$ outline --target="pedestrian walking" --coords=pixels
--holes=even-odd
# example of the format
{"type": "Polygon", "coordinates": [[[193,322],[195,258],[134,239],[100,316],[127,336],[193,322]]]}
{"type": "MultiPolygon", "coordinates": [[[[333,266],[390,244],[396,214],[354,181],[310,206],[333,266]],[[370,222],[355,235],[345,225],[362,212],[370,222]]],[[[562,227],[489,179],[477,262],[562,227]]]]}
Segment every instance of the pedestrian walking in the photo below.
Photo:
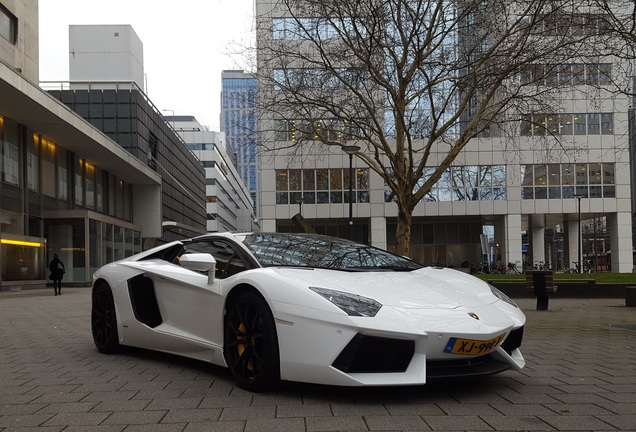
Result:
{"type": "Polygon", "coordinates": [[[49,265],[50,274],[49,278],[53,281],[54,295],[61,295],[61,283],[63,276],[65,272],[65,268],[63,262],[59,258],[55,253],[49,265]]]}

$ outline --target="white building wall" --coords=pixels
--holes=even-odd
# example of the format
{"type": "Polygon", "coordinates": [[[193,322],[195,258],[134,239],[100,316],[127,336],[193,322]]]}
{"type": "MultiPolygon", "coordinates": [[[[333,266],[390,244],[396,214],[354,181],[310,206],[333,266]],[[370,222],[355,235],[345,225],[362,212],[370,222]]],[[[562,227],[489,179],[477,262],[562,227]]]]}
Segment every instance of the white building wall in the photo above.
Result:
{"type": "Polygon", "coordinates": [[[166,118],[190,148],[193,153],[204,165],[206,174],[206,210],[208,214],[207,228],[209,232],[226,231],[247,231],[258,230],[259,226],[253,212],[253,205],[249,192],[240,178],[226,150],[223,133],[215,132],[202,125],[192,116],[175,116],[166,118]],[[210,215],[214,216],[214,221],[210,215]]]}
{"type": "Polygon", "coordinates": [[[16,71],[34,83],[39,82],[39,54],[38,3],[33,1],[15,0],[3,0],[2,3],[7,10],[17,19],[17,39],[14,44],[0,36],[0,58],[16,71]]]}
{"type": "Polygon", "coordinates": [[[117,81],[121,82],[134,81],[139,88],[145,91],[144,78],[143,44],[130,25],[70,25],[69,30],[69,71],[70,81],[117,81]]]}

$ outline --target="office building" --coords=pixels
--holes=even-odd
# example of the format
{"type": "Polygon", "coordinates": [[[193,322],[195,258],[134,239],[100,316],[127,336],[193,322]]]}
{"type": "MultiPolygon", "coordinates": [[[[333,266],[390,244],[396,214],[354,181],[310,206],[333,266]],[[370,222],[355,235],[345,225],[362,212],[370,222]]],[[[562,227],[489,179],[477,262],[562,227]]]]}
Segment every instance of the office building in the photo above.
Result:
{"type": "MultiPolygon", "coordinates": [[[[554,115],[540,114],[517,123],[514,140],[508,141],[502,136],[483,134],[470,140],[430,192],[414,209],[411,230],[410,255],[420,262],[458,267],[480,262],[486,254],[492,260],[530,265],[544,263],[556,270],[572,266],[581,251],[580,225],[600,215],[606,220],[610,239],[611,259],[607,266],[614,272],[631,272],[633,267],[632,248],[632,221],[628,121],[629,98],[610,91],[611,59],[604,58],[595,62],[560,64],[548,78],[572,83],[572,98],[562,102],[562,111],[554,115]],[[557,135],[574,150],[549,149],[549,134],[557,135]],[[562,243],[555,245],[547,241],[546,231],[559,233],[562,243]],[[484,252],[480,243],[482,233],[490,237],[484,252]]],[[[398,211],[394,195],[383,179],[357,157],[349,158],[345,147],[356,142],[337,144],[340,136],[337,128],[332,128],[331,146],[323,145],[328,117],[309,126],[289,117],[289,110],[318,109],[318,103],[305,108],[300,101],[296,106],[271,106],[259,113],[259,144],[270,151],[260,154],[261,204],[261,224],[264,231],[291,231],[300,229],[289,219],[298,212],[318,231],[369,243],[382,248],[395,249],[398,211]],[[353,201],[352,212],[349,216],[349,201],[353,201]]],[[[328,49],[312,53],[317,39],[323,48],[337,43],[337,31],[328,27],[331,17],[308,16],[309,8],[294,18],[293,12],[269,0],[257,0],[255,5],[257,19],[258,75],[260,96],[267,99],[285,91],[273,81],[290,83],[292,93],[306,83],[307,93],[327,98],[328,92],[317,93],[323,89],[337,89],[339,83],[315,68],[328,49]],[[278,57],[264,54],[266,47],[284,46],[278,57]],[[297,57],[289,55],[292,50],[299,50],[297,57]]],[[[421,179],[442,163],[447,153],[434,148],[421,179]]],[[[584,23],[597,23],[592,13],[574,11],[584,23]]],[[[332,61],[350,65],[352,74],[356,73],[354,61],[343,56],[332,61]]],[[[354,16],[330,25],[346,29],[354,16]]],[[[590,24],[585,30],[597,36],[602,27],[590,24]]],[[[368,37],[370,30],[357,32],[359,38],[368,37]]],[[[448,37],[452,41],[461,41],[461,34],[448,37]]],[[[489,50],[488,40],[483,40],[482,50],[489,50]]],[[[428,138],[424,129],[419,138],[423,142],[428,138]]],[[[489,7],[487,2],[475,2],[482,6],[489,7]]],[[[364,80],[364,72],[354,76],[364,80]]],[[[389,163],[376,155],[378,162],[389,163]]],[[[382,94],[376,87],[379,102],[382,94]]],[[[373,118],[383,124],[383,118],[373,118]]]]}
{"type": "Polygon", "coordinates": [[[48,275],[47,265],[55,252],[59,255],[66,267],[63,283],[86,285],[91,279],[93,271],[103,264],[142,251],[142,239],[158,239],[162,237],[162,179],[160,174],[80,116],[39,87],[38,16],[38,2],[2,0],[0,4],[0,178],[0,289],[9,290],[46,286],[48,275]]]}
{"type": "Polygon", "coordinates": [[[226,148],[223,133],[210,131],[207,126],[201,125],[194,116],[182,115],[178,116],[167,116],[166,120],[173,126],[192,152],[201,162],[205,170],[207,228],[207,232],[234,231],[259,231],[259,226],[253,210],[253,203],[250,194],[239,175],[226,148]]]}
{"type": "Polygon", "coordinates": [[[258,166],[259,162],[257,142],[257,128],[256,107],[257,79],[255,75],[239,70],[227,70],[222,72],[221,117],[221,132],[225,132],[225,138],[230,153],[236,156],[235,164],[241,178],[248,189],[254,205],[254,212],[258,216],[260,205],[258,166]]]}
{"type": "Polygon", "coordinates": [[[162,177],[162,220],[163,234],[158,238],[144,239],[144,250],[154,245],[158,242],[164,242],[206,233],[205,190],[205,173],[202,164],[190,150],[163,115],[142,90],[144,72],[143,67],[143,45],[130,25],[74,25],[69,28],[70,51],[74,53],[70,62],[70,76],[78,79],[67,83],[45,83],[48,92],[103,132],[127,151],[157,172],[162,177]]]}

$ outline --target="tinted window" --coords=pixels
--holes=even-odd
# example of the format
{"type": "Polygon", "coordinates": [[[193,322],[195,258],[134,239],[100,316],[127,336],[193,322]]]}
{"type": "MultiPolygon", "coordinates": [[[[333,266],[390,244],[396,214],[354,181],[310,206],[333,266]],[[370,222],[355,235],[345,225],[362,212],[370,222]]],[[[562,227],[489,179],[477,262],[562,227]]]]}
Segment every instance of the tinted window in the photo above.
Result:
{"type": "Polygon", "coordinates": [[[317,235],[297,234],[268,234],[256,233],[246,237],[244,243],[256,257],[262,266],[303,266],[339,269],[377,269],[414,270],[423,267],[410,260],[373,247],[364,245],[333,237],[317,235]]]}
{"type": "Polygon", "coordinates": [[[239,253],[227,242],[220,240],[209,240],[193,242],[185,246],[182,252],[179,256],[190,253],[209,253],[216,259],[216,266],[215,273],[216,277],[222,279],[237,274],[247,269],[246,264],[239,253]]]}

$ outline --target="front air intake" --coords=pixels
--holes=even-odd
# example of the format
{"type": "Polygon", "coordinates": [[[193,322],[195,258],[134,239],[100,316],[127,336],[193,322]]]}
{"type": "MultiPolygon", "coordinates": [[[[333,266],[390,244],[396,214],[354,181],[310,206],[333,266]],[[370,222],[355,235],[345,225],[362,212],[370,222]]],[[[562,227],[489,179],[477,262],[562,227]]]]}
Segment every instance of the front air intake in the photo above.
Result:
{"type": "Polygon", "coordinates": [[[403,340],[361,335],[357,334],[343,350],[333,363],[332,366],[346,373],[373,373],[404,372],[408,367],[414,354],[414,341],[410,340],[403,340]]]}

